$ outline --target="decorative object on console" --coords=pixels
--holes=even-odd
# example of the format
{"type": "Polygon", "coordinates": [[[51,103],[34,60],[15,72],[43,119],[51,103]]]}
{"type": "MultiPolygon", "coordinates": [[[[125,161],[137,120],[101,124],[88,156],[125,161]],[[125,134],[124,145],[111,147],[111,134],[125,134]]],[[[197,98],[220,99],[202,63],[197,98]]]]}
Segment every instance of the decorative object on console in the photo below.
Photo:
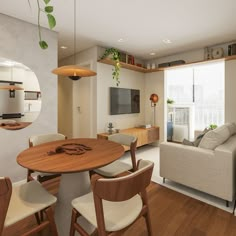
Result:
{"type": "Polygon", "coordinates": [[[151,128],[151,124],[145,124],[143,125],[138,126],[141,128],[151,128]]]}
{"type": "Polygon", "coordinates": [[[110,122],[108,125],[108,133],[111,134],[113,133],[113,129],[114,127],[112,123],[110,122]]]}
{"type": "Polygon", "coordinates": [[[64,66],[59,67],[53,70],[52,73],[63,76],[67,76],[71,79],[74,80],[78,80],[82,77],[86,77],[95,76],[96,74],[97,73],[93,71],[83,67],[76,65],[76,0],[74,0],[74,56],[74,65],[70,65],[64,66]]]}
{"type": "Polygon", "coordinates": [[[212,58],[214,59],[218,59],[223,57],[224,55],[224,53],[223,48],[214,48],[216,49],[212,49],[212,58]]]}
{"type": "Polygon", "coordinates": [[[155,110],[157,101],[158,103],[158,99],[159,99],[157,94],[151,94],[150,98],[151,102],[151,107],[154,107],[154,115],[153,124],[155,127],[155,115],[156,111],[155,110]]]}
{"type": "Polygon", "coordinates": [[[100,58],[103,59],[104,59],[110,55],[112,56],[112,59],[115,63],[114,67],[112,74],[113,79],[116,80],[116,85],[119,86],[120,82],[119,78],[120,72],[120,53],[117,49],[113,48],[110,48],[106,49],[102,57],[100,58]]]}
{"type": "Polygon", "coordinates": [[[236,55],[236,43],[229,45],[228,48],[228,56],[236,55]]]}

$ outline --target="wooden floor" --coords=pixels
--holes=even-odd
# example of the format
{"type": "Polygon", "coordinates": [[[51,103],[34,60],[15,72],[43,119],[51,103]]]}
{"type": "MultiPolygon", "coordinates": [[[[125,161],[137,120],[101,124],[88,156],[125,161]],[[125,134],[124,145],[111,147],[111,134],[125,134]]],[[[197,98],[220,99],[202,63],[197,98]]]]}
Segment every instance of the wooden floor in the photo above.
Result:
{"type": "MultiPolygon", "coordinates": [[[[174,191],[154,183],[152,183],[148,188],[148,193],[152,223],[154,234],[153,236],[170,236],[174,235],[179,236],[236,236],[236,216],[214,207],[174,191]]],[[[35,219],[31,217],[5,230],[3,236],[20,236],[24,229],[29,227],[33,224],[35,224],[35,219]]],[[[143,219],[141,219],[127,230],[122,236],[147,236],[146,227],[143,219]]],[[[47,183],[47,188],[51,191],[55,192],[59,183],[54,182],[47,183]]],[[[51,236],[47,230],[41,234],[35,234],[38,236],[51,236]]]]}

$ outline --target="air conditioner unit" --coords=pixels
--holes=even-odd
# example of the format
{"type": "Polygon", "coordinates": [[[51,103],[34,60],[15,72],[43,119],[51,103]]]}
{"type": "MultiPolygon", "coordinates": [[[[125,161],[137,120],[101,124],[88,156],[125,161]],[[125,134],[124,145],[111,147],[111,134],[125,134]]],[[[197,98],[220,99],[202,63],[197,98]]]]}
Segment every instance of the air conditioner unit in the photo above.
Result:
{"type": "Polygon", "coordinates": [[[189,140],[193,140],[194,136],[194,131],[193,133],[194,127],[194,109],[193,105],[179,105],[175,104],[169,107],[168,108],[168,114],[171,114],[171,119],[173,126],[173,132],[172,141],[181,142],[182,142],[184,138],[189,140]]]}

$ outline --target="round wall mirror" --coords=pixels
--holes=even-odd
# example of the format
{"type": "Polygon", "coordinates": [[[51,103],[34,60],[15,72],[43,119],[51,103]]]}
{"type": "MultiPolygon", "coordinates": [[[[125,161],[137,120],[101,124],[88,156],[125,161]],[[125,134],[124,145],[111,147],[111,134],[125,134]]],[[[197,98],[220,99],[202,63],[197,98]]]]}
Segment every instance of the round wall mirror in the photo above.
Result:
{"type": "Polygon", "coordinates": [[[40,112],[41,108],[41,94],[38,80],[34,72],[28,67],[21,63],[4,58],[0,58],[0,129],[15,130],[21,129],[26,127],[36,120],[40,112]]]}

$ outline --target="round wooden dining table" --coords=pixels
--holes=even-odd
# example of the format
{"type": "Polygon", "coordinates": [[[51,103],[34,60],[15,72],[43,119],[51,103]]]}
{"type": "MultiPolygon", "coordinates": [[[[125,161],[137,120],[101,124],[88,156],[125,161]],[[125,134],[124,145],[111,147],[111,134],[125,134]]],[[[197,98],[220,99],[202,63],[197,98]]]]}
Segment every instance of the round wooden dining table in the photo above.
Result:
{"type": "MultiPolygon", "coordinates": [[[[47,173],[57,173],[61,174],[60,184],[57,196],[57,201],[55,209],[55,218],[58,230],[59,236],[68,236],[69,234],[71,211],[72,209],[71,204],[71,200],[75,198],[90,192],[90,180],[88,171],[94,169],[104,166],[120,158],[124,153],[124,147],[117,143],[102,139],[82,138],[77,139],[70,139],[45,143],[37,146],[31,147],[21,152],[17,157],[17,163],[25,168],[36,171],[47,173]]],[[[83,223],[87,226],[88,230],[92,230],[88,223],[82,218],[83,223]]]]}

